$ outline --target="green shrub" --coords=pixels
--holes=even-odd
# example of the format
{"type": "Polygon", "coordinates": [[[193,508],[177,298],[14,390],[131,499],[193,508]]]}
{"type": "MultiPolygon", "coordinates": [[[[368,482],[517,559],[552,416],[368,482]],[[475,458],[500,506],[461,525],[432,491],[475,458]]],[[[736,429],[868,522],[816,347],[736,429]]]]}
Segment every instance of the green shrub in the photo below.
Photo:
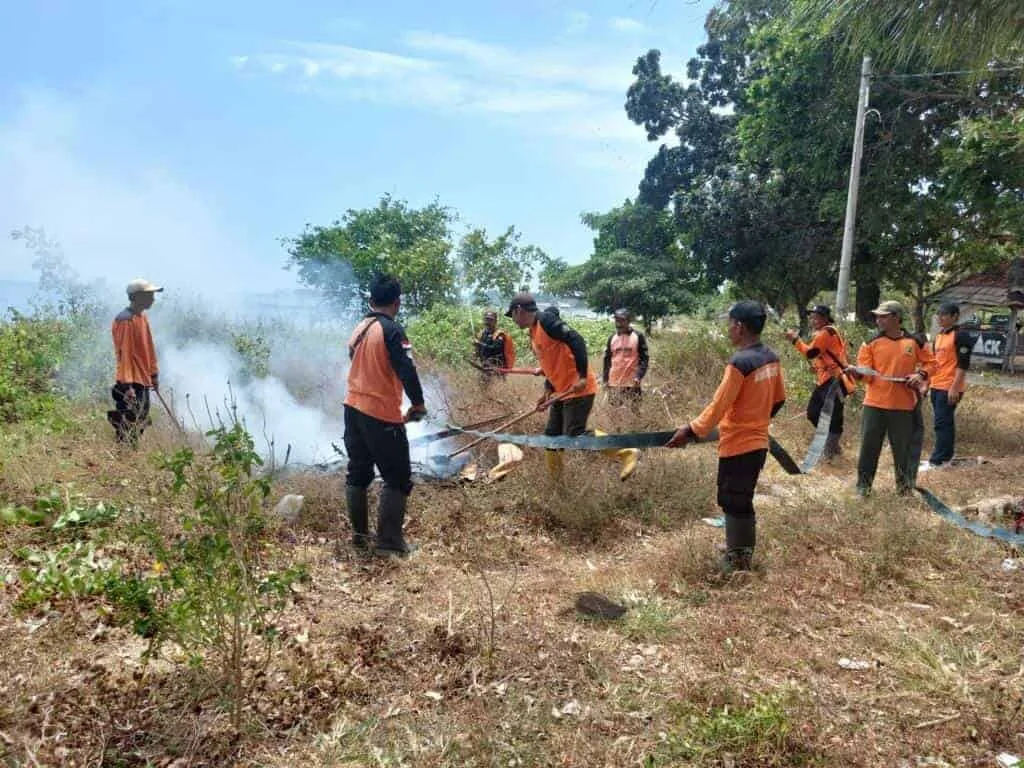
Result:
{"type": "Polygon", "coordinates": [[[173,491],[190,493],[192,506],[181,512],[179,532],[170,531],[155,521],[142,521],[139,530],[153,557],[152,568],[109,583],[106,592],[125,619],[130,620],[136,632],[150,639],[149,658],[169,641],[184,651],[191,666],[208,670],[229,704],[234,728],[240,728],[242,711],[256,676],[261,673],[277,634],[273,621],[285,603],[294,582],[306,576],[301,566],[275,571],[266,562],[263,534],[267,523],[262,508],[271,488],[269,478],[257,474],[262,462],[247,431],[237,421],[206,433],[214,444],[211,456],[197,456],[187,447],[159,460],[162,467],[171,473],[173,491]]]}
{"type": "Polygon", "coordinates": [[[10,423],[41,418],[54,413],[58,406],[56,375],[70,341],[70,328],[68,323],[59,319],[30,317],[11,310],[8,318],[0,322],[0,421],[10,423]]]}
{"type": "Polygon", "coordinates": [[[16,604],[23,608],[31,608],[56,599],[67,599],[71,600],[102,593],[109,580],[118,577],[121,568],[118,561],[104,557],[94,542],[77,541],[63,545],[55,550],[39,550],[24,548],[17,551],[16,556],[26,564],[19,571],[19,579],[24,586],[16,604]]]}
{"type": "MultiPolygon", "coordinates": [[[[406,326],[415,353],[437,362],[453,365],[462,365],[467,357],[472,357],[474,351],[473,342],[482,327],[482,308],[465,305],[437,305],[409,319],[406,326]]],[[[611,321],[576,317],[565,319],[586,341],[588,352],[591,356],[603,354],[608,337],[615,330],[611,321]]],[[[532,364],[535,360],[526,331],[519,328],[499,312],[499,328],[508,332],[516,345],[517,363],[532,364]]]]}

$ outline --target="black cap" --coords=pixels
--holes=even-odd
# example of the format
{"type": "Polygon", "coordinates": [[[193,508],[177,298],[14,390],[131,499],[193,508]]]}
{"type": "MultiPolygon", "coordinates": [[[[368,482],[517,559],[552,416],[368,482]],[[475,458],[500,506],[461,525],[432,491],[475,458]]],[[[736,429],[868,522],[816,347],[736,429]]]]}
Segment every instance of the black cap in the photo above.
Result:
{"type": "Polygon", "coordinates": [[[735,303],[731,306],[728,312],[728,317],[740,321],[753,321],[766,319],[767,315],[766,311],[763,305],[759,302],[747,300],[743,300],[735,303]]]}
{"type": "Polygon", "coordinates": [[[483,319],[497,319],[497,313],[492,310],[488,310],[483,313],[483,319]]]}
{"type": "Polygon", "coordinates": [[[955,302],[947,301],[940,304],[938,308],[938,313],[945,315],[953,315],[958,316],[960,313],[959,305],[955,302]]]}
{"type": "Polygon", "coordinates": [[[631,319],[631,314],[629,310],[625,308],[621,308],[614,310],[613,317],[617,319],[624,319],[628,320],[631,319]]]}
{"type": "Polygon", "coordinates": [[[510,302],[507,310],[505,314],[506,317],[511,317],[513,312],[517,308],[521,308],[527,311],[537,311],[538,308],[534,297],[529,293],[523,292],[515,295],[510,302]]]}
{"type": "Polygon", "coordinates": [[[831,312],[830,308],[826,305],[816,305],[809,309],[809,313],[817,314],[825,318],[829,321],[833,320],[832,319],[831,312]]]}

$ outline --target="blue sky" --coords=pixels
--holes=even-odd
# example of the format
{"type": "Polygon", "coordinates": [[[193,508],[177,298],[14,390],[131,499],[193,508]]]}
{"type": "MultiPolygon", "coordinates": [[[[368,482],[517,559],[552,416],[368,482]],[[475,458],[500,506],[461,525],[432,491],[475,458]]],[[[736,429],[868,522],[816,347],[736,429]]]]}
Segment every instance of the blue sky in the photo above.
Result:
{"type": "Polygon", "coordinates": [[[679,75],[701,41],[709,0],[654,0],[439,2],[356,2],[317,0],[291,3],[173,0],[130,2],[59,0],[7,1],[0,27],[0,217],[0,279],[33,279],[30,256],[5,233],[24,224],[42,226],[63,243],[72,265],[87,278],[103,277],[119,284],[138,274],[174,285],[263,289],[293,285],[278,238],[295,234],[307,223],[328,223],[349,208],[371,207],[385,191],[419,206],[437,198],[460,213],[459,229],[481,225],[493,234],[514,223],[526,241],[574,263],[588,256],[592,234],[578,222],[581,210],[606,210],[633,194],[654,149],[621,109],[634,60],[652,46],[662,49],[665,68],[679,75]]]}

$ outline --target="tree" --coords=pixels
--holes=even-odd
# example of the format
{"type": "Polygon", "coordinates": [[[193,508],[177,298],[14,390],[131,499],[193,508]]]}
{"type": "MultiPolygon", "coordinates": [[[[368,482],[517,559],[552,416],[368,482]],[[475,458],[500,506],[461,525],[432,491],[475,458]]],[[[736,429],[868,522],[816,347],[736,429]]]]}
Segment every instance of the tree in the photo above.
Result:
{"type": "Polygon", "coordinates": [[[649,331],[657,320],[671,313],[686,311],[695,304],[695,296],[702,284],[698,273],[684,255],[672,217],[668,212],[628,201],[606,214],[584,213],[581,219],[596,232],[593,256],[571,273],[588,304],[594,311],[609,312],[624,306],[642,317],[645,328],[649,331]]]}
{"type": "Polygon", "coordinates": [[[591,309],[598,312],[610,313],[620,308],[626,308],[642,317],[644,328],[648,334],[657,320],[670,314],[691,310],[696,302],[695,295],[689,288],[690,283],[683,267],[671,259],[652,260],[630,250],[620,249],[602,253],[597,253],[581,266],[580,274],[581,282],[585,287],[585,299],[591,309]]]}
{"type": "Polygon", "coordinates": [[[1024,7],[1019,0],[798,0],[800,23],[824,26],[823,33],[838,39],[846,50],[857,58],[864,52],[873,54],[884,66],[900,66],[919,61],[930,67],[983,69],[995,61],[1022,61],[1024,57],[1024,7]]]}
{"type": "Polygon", "coordinates": [[[573,294],[579,291],[578,269],[572,267],[563,259],[549,257],[540,270],[538,276],[539,289],[541,293],[557,295],[566,295],[573,294]]]}
{"type": "Polygon", "coordinates": [[[503,234],[488,243],[486,231],[481,228],[471,230],[461,240],[456,254],[465,286],[472,292],[475,301],[486,301],[488,295],[493,293],[508,296],[528,285],[534,277],[550,260],[543,250],[533,245],[519,245],[521,235],[511,225],[503,234]]]}
{"type": "Polygon", "coordinates": [[[296,268],[301,282],[320,289],[343,307],[360,306],[375,273],[384,272],[395,275],[402,282],[403,304],[414,313],[455,296],[455,269],[451,259],[453,245],[450,227],[456,217],[453,212],[436,201],[421,209],[413,209],[404,201],[393,200],[390,195],[384,195],[376,207],[361,210],[349,209],[341,219],[326,227],[308,225],[300,236],[282,241],[290,256],[288,266],[296,268]]]}
{"type": "MultiPolygon", "coordinates": [[[[708,40],[687,66],[691,84],[683,88],[660,70],[657,50],[637,60],[626,113],[655,139],[674,130],[681,146],[659,148],[640,185],[642,203],[674,205],[680,236],[714,286],[727,281],[773,303],[804,305],[806,298],[833,284],[843,220],[856,99],[857,65],[834,54],[834,41],[819,28],[792,16],[790,2],[766,0],[737,0],[720,5],[707,16],[708,40]]],[[[873,118],[868,120],[855,252],[859,308],[874,304],[883,281],[922,297],[924,283],[983,263],[977,256],[987,242],[984,223],[993,224],[994,215],[969,211],[951,179],[967,179],[979,202],[999,188],[1000,210],[1013,210],[1015,181],[986,186],[980,173],[954,173],[944,155],[959,142],[964,121],[1014,113],[1023,95],[1014,74],[996,73],[982,81],[959,78],[879,78],[872,87],[873,118]]],[[[986,160],[998,168],[998,148],[986,160]]],[[[980,157],[970,167],[980,170],[980,157]]]]}

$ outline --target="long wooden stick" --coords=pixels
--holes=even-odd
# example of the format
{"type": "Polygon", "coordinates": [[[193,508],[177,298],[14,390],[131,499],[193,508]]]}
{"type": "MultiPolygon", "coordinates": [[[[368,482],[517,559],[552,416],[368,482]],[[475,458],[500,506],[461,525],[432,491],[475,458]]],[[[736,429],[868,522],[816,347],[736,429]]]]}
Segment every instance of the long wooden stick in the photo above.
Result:
{"type": "Polygon", "coordinates": [[[153,391],[179,432],[183,435],[185,434],[185,430],[179,422],[163,397],[159,390],[155,389],[153,391]]]}
{"type": "MultiPolygon", "coordinates": [[[[460,448],[448,455],[448,460],[460,454],[490,438],[495,434],[500,433],[504,430],[524,420],[531,415],[539,411],[536,406],[529,410],[498,426],[489,434],[480,437],[468,444],[460,448]]],[[[557,395],[553,396],[546,401],[547,407],[569,394],[571,390],[557,395]]]]}

